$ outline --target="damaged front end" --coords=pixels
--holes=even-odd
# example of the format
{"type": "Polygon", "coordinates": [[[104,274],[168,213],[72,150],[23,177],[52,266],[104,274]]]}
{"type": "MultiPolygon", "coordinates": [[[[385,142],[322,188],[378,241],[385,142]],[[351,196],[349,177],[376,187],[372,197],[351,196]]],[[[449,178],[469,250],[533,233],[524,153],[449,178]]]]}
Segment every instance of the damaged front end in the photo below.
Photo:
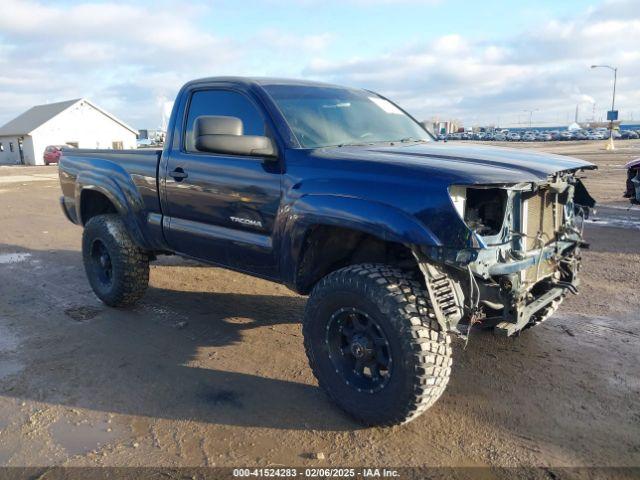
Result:
{"type": "Polygon", "coordinates": [[[425,277],[427,288],[436,317],[444,329],[465,336],[473,325],[478,323],[485,327],[493,327],[496,332],[509,336],[546,319],[555,311],[567,293],[577,293],[582,248],[589,246],[583,241],[583,224],[595,202],[574,172],[559,172],[543,182],[530,182],[507,185],[458,185],[449,187],[449,195],[456,210],[471,232],[471,247],[455,251],[440,248],[430,251],[417,248],[413,250],[425,277]]]}

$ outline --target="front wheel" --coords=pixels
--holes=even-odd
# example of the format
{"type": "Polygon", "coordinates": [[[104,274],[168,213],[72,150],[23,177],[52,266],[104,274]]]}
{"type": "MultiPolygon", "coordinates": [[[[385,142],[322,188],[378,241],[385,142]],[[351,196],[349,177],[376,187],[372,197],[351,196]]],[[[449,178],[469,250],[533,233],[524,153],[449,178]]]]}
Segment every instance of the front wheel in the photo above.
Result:
{"type": "Polygon", "coordinates": [[[330,274],[320,281],[313,290],[307,304],[303,326],[305,348],[312,370],[320,385],[337,405],[357,420],[367,425],[387,426],[409,422],[426,410],[441,396],[448,382],[451,369],[451,350],[449,336],[441,330],[429,305],[425,289],[410,274],[389,266],[377,264],[361,264],[344,268],[330,274]]]}
{"type": "Polygon", "coordinates": [[[85,225],[82,242],[83,250],[83,261],[87,277],[96,295],[107,305],[115,307],[124,307],[133,304],[143,295],[147,288],[149,279],[149,258],[146,252],[139,248],[132,240],[121,218],[115,214],[93,216],[85,225]]]}

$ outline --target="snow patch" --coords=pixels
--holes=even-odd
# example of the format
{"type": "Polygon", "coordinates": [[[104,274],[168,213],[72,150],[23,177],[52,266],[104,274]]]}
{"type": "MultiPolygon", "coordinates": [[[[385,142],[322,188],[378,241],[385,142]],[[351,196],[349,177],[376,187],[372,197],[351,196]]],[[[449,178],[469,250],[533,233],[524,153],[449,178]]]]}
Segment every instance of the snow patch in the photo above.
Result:
{"type": "Polygon", "coordinates": [[[58,174],[38,174],[36,175],[14,175],[10,176],[0,177],[0,184],[28,183],[38,181],[54,181],[58,179],[58,174]]]}
{"type": "Polygon", "coordinates": [[[640,222],[638,221],[617,219],[610,219],[606,220],[600,219],[589,219],[585,221],[588,224],[598,226],[605,226],[622,228],[635,229],[640,229],[640,222]]]}
{"type": "Polygon", "coordinates": [[[0,254],[0,264],[8,264],[22,262],[27,260],[32,255],[28,253],[9,253],[7,254],[0,254]]]}

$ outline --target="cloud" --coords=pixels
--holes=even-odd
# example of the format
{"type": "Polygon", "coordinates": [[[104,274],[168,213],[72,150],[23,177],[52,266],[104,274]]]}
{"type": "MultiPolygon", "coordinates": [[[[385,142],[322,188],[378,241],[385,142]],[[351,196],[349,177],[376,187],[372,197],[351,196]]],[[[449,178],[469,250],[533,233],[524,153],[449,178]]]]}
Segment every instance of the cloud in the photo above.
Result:
{"type": "Polygon", "coordinates": [[[258,45],[267,45],[271,48],[291,49],[301,47],[306,50],[313,51],[317,51],[325,49],[329,46],[333,39],[333,34],[325,33],[314,35],[306,35],[300,36],[294,35],[274,29],[267,29],[259,32],[252,38],[252,42],[257,41],[258,45]]]}
{"type": "Polygon", "coordinates": [[[473,123],[494,122],[501,118],[502,123],[513,123],[523,119],[523,109],[539,109],[538,118],[550,122],[564,122],[578,103],[596,103],[602,112],[610,102],[612,76],[610,72],[589,70],[591,64],[607,63],[619,66],[618,95],[620,110],[640,110],[640,91],[637,87],[637,80],[640,76],[640,54],[637,49],[640,39],[640,2],[630,0],[607,1],[598,7],[564,20],[554,19],[512,38],[497,40],[487,38],[471,39],[458,34],[443,35],[425,44],[403,48],[377,57],[354,58],[337,62],[327,58],[315,58],[303,72],[310,77],[372,89],[396,99],[418,117],[456,117],[473,123]]]}
{"type": "MultiPolygon", "coordinates": [[[[167,0],[122,3],[118,0],[78,0],[74,3],[47,3],[43,0],[2,0],[2,10],[12,14],[0,16],[0,125],[35,104],[85,96],[139,128],[159,126],[163,102],[157,99],[171,99],[186,80],[213,75],[240,75],[305,77],[372,89],[396,100],[417,117],[460,118],[470,123],[519,121],[525,109],[537,109],[536,118],[550,122],[565,121],[578,104],[595,105],[601,116],[610,103],[611,71],[588,69],[591,64],[609,63],[619,66],[618,101],[621,111],[640,111],[640,89],[636,88],[640,72],[640,3],[636,0],[609,0],[566,18],[552,18],[510,38],[498,37],[492,32],[473,36],[454,31],[419,43],[407,37],[405,46],[376,52],[370,50],[350,58],[345,56],[354,39],[338,28],[332,31],[316,29],[312,18],[297,31],[267,18],[271,7],[284,5],[284,0],[251,1],[250,10],[258,17],[266,13],[255,29],[243,29],[243,33],[218,28],[224,21],[245,22],[244,17],[225,16],[220,2],[167,0]]],[[[363,22],[390,6],[413,11],[418,4],[435,5],[441,0],[303,0],[295,4],[312,11],[320,6],[340,12],[340,5],[355,5],[366,13],[359,21],[363,22]]]]}
{"type": "Polygon", "coordinates": [[[181,85],[188,80],[205,76],[239,74],[269,74],[293,68],[294,59],[320,53],[331,44],[332,34],[317,32],[306,35],[294,35],[274,29],[259,30],[252,36],[241,39],[218,35],[203,22],[201,18],[216,16],[215,6],[170,0],[160,2],[128,4],[105,2],[70,4],[48,4],[35,0],[2,0],[2,10],[12,14],[0,16],[0,101],[0,125],[34,104],[86,96],[140,128],[158,126],[161,116],[156,104],[159,97],[173,97],[181,85]]]}

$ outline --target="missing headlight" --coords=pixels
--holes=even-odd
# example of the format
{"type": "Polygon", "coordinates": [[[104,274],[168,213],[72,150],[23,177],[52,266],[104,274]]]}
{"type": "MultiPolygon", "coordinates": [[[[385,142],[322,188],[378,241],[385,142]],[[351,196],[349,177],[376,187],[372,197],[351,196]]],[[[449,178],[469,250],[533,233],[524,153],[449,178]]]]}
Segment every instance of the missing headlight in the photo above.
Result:
{"type": "Polygon", "coordinates": [[[473,230],[479,235],[484,236],[489,236],[498,234],[502,227],[504,220],[507,197],[507,191],[500,188],[467,188],[466,193],[466,199],[464,213],[464,220],[468,227],[473,230]]]}

